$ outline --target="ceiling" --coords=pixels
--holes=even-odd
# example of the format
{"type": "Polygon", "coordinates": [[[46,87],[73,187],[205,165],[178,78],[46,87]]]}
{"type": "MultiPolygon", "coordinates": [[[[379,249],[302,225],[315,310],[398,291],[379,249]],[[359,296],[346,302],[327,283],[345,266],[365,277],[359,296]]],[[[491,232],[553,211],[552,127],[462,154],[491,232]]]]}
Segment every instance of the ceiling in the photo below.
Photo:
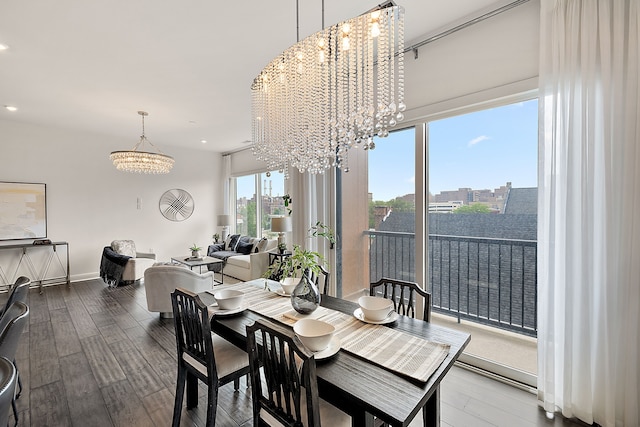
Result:
{"type": "MultiPolygon", "coordinates": [[[[137,142],[142,126],[137,110],[150,112],[145,122],[147,138],[169,154],[177,147],[224,152],[247,146],[250,139],[250,83],[263,67],[280,52],[296,42],[296,4],[294,0],[242,1],[218,2],[209,0],[171,1],[143,0],[83,1],[79,0],[33,0],[29,1],[4,1],[0,7],[0,43],[10,48],[0,52],[0,106],[12,105],[18,108],[14,113],[0,107],[0,119],[79,130],[114,137],[113,150],[130,148],[137,142]]],[[[493,0],[396,0],[405,10],[405,38],[407,45],[477,12],[506,2],[493,0]]],[[[325,27],[366,12],[377,4],[376,0],[324,0],[325,27]]],[[[322,0],[301,0],[300,5],[300,39],[320,30],[322,25],[322,0]]]]}

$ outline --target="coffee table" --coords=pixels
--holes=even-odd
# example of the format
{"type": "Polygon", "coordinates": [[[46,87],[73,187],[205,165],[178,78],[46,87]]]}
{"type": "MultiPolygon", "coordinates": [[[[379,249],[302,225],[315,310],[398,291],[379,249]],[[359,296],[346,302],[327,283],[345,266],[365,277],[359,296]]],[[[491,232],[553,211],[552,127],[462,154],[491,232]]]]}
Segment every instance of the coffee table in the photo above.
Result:
{"type": "Polygon", "coordinates": [[[188,256],[180,256],[172,257],[170,261],[188,266],[192,271],[194,267],[199,267],[200,274],[202,274],[202,267],[211,265],[220,264],[220,271],[221,279],[219,283],[223,285],[224,275],[223,271],[224,269],[224,261],[220,259],[212,257],[207,256],[199,258],[195,258],[188,256]]]}

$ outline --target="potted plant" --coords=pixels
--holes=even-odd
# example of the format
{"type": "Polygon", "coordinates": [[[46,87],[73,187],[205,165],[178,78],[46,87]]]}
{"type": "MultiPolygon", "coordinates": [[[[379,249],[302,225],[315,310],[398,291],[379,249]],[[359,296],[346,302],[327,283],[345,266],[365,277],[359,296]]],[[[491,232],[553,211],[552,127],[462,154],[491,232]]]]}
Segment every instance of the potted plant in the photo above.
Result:
{"type": "Polygon", "coordinates": [[[287,194],[283,196],[282,197],[285,209],[288,211],[288,215],[291,215],[292,211],[293,210],[289,207],[292,203],[292,199],[290,195],[288,194],[287,194]]]}
{"type": "Polygon", "coordinates": [[[192,247],[190,248],[192,255],[193,258],[200,258],[200,251],[203,249],[194,243],[192,247]]]}
{"type": "Polygon", "coordinates": [[[277,248],[280,254],[282,254],[287,250],[287,246],[286,243],[279,243],[277,246],[277,248]]]}
{"type": "Polygon", "coordinates": [[[214,243],[218,243],[219,241],[220,235],[218,233],[214,233],[212,237],[213,237],[214,243]]]}
{"type": "Polygon", "coordinates": [[[298,245],[294,245],[291,255],[285,258],[283,262],[284,266],[283,271],[283,282],[286,284],[296,285],[291,293],[291,303],[293,308],[298,312],[302,314],[308,314],[314,311],[320,304],[321,295],[315,283],[315,278],[320,272],[320,266],[326,264],[324,257],[317,252],[304,249],[298,245]]]}
{"type": "Polygon", "coordinates": [[[335,233],[332,229],[320,221],[319,221],[308,230],[309,237],[324,237],[329,241],[330,245],[330,249],[333,249],[336,241],[335,233]]]}
{"type": "MultiPolygon", "coordinates": [[[[314,275],[320,274],[320,266],[326,267],[327,263],[325,259],[320,253],[304,249],[298,245],[294,245],[291,255],[283,258],[280,262],[276,261],[269,267],[263,277],[280,281],[288,278],[294,281],[299,281],[305,271],[307,270],[314,275]]],[[[319,221],[308,230],[308,238],[323,237],[329,241],[332,249],[336,240],[335,234],[331,228],[319,221]]],[[[282,251],[280,243],[277,250],[282,251]]],[[[286,243],[283,248],[286,250],[286,243]]]]}

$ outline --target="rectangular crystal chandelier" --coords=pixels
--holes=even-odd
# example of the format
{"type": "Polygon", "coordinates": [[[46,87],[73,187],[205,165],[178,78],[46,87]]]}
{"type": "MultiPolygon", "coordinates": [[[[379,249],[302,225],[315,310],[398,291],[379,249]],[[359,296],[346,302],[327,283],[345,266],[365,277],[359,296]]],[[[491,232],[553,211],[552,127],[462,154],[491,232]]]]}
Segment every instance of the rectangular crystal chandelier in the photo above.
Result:
{"type": "Polygon", "coordinates": [[[359,16],[329,27],[298,42],[270,62],[254,80],[251,87],[253,152],[257,159],[267,162],[267,170],[282,170],[287,178],[289,167],[296,167],[300,172],[321,173],[331,167],[338,167],[345,172],[349,172],[348,149],[359,146],[366,150],[374,148],[373,136],[387,137],[390,129],[404,118],[404,8],[389,2],[359,16]]]}

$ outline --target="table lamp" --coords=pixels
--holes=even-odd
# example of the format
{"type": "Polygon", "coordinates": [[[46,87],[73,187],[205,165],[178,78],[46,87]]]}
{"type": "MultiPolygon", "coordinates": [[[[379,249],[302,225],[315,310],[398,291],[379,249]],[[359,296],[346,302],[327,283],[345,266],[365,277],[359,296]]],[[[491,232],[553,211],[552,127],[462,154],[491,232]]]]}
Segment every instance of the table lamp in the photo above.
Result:
{"type": "Polygon", "coordinates": [[[292,224],[291,217],[285,216],[281,217],[273,217],[271,220],[271,232],[278,232],[278,245],[285,244],[285,233],[292,231],[292,224]]]}
{"type": "Polygon", "coordinates": [[[227,233],[228,235],[228,227],[231,223],[231,215],[227,214],[220,214],[222,215],[218,215],[217,220],[218,225],[223,227],[222,228],[222,238],[223,242],[226,238],[227,233]]]}

